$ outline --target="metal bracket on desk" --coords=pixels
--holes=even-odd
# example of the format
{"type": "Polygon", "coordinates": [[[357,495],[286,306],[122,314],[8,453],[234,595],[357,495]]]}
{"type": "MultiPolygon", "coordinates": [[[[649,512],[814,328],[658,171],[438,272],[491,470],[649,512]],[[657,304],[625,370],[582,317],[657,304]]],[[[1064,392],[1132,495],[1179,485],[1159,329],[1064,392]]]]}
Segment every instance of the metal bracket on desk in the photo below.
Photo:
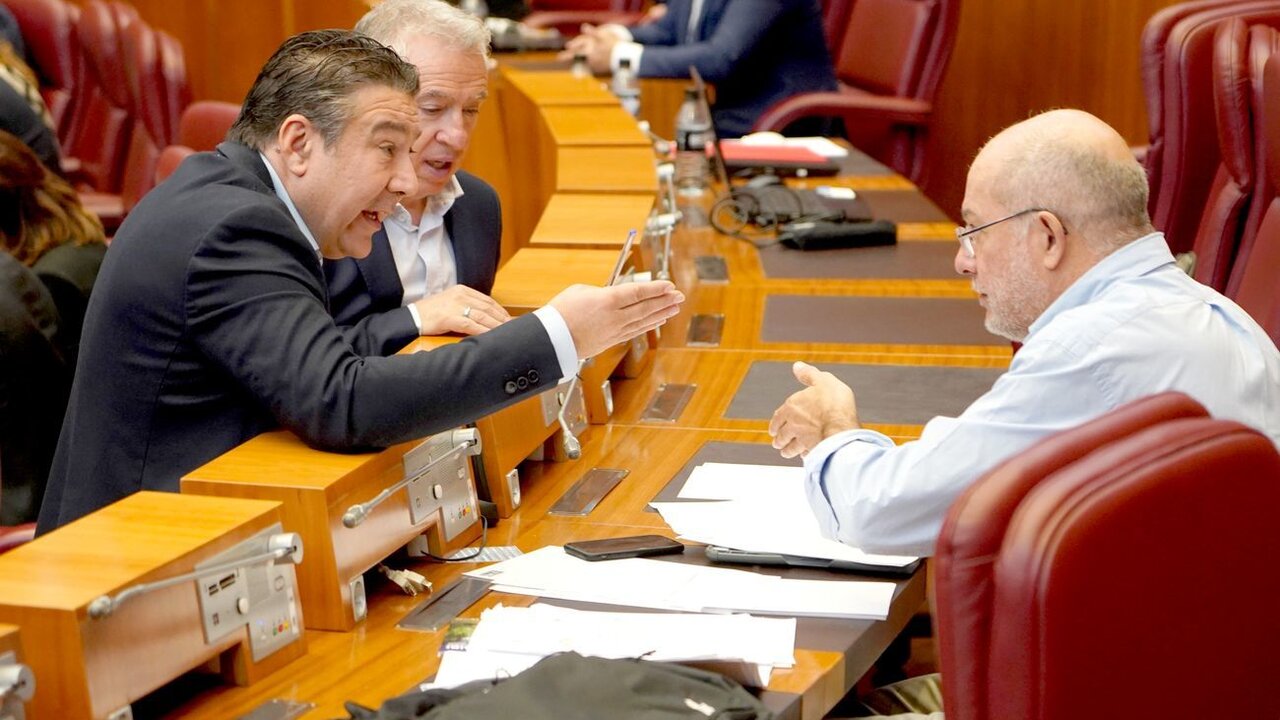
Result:
{"type": "Polygon", "coordinates": [[[629,474],[629,470],[621,469],[592,468],[559,499],[547,513],[551,515],[571,515],[580,516],[589,514],[610,491],[629,474]]]}
{"type": "Polygon", "coordinates": [[[444,627],[477,600],[487,593],[492,583],[479,578],[463,576],[438,591],[409,613],[397,626],[404,629],[434,631],[444,627]]]}
{"type": "Polygon", "coordinates": [[[727,283],[729,279],[727,265],[724,257],[716,255],[699,256],[694,259],[696,273],[699,280],[703,282],[714,283],[727,283]]]}
{"type": "Polygon", "coordinates": [[[686,347],[719,347],[721,340],[725,316],[721,314],[694,314],[691,319],[686,338],[686,347]]]}
{"type": "Polygon", "coordinates": [[[697,384],[676,384],[668,383],[660,386],[641,416],[641,422],[674,422],[680,415],[692,397],[697,384]]]}

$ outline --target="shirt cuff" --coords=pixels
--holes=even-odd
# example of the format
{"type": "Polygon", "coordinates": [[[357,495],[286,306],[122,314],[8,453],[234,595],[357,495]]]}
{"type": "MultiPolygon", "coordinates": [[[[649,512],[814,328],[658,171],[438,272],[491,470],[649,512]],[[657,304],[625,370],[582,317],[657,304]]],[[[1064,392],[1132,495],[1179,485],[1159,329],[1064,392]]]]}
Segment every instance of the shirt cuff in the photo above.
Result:
{"type": "Polygon", "coordinates": [[[607,23],[599,26],[597,30],[607,32],[613,35],[620,41],[630,42],[634,39],[632,33],[626,26],[616,23],[607,23]]]}
{"type": "Polygon", "coordinates": [[[863,442],[876,447],[894,447],[893,441],[881,433],[872,430],[854,429],[835,434],[821,441],[804,457],[805,491],[821,532],[827,538],[839,540],[839,521],[836,511],[836,501],[832,497],[831,484],[839,479],[825,477],[830,459],[839,450],[855,442],[863,442]]]}
{"type": "Polygon", "coordinates": [[[632,71],[638,75],[641,57],[643,53],[644,46],[638,43],[627,41],[620,41],[614,45],[611,51],[610,64],[611,70],[616,73],[621,65],[621,61],[625,59],[629,60],[632,71]]]}
{"type": "Polygon", "coordinates": [[[576,349],[569,329],[561,314],[555,308],[548,305],[534,310],[533,314],[539,319],[551,340],[561,371],[561,384],[570,380],[578,373],[579,360],[576,349]]]}
{"type": "Polygon", "coordinates": [[[423,328],[421,319],[418,310],[414,304],[405,306],[411,316],[414,325],[417,329],[420,336],[423,334],[423,328]]]}

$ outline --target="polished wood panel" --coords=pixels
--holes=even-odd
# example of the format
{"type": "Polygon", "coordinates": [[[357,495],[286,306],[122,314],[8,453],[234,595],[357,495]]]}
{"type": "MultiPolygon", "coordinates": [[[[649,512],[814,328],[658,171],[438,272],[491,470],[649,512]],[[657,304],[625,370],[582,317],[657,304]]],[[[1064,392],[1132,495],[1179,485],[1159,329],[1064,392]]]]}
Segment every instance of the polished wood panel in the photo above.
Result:
{"type": "Polygon", "coordinates": [[[639,129],[634,118],[617,105],[603,107],[555,105],[539,107],[543,122],[557,147],[612,146],[650,147],[650,140],[639,129]]]}
{"type": "Polygon", "coordinates": [[[181,481],[182,493],[279,501],[285,530],[300,533],[308,551],[297,569],[299,590],[306,612],[306,627],[329,630],[351,630],[357,622],[350,582],[417,536],[427,534],[432,551],[441,555],[468,544],[480,536],[478,523],[447,540],[437,514],[416,525],[411,521],[410,500],[406,490],[393,493],[353,529],[343,526],[343,515],[352,505],[369,501],[404,477],[403,456],[419,442],[405,442],[377,452],[344,454],[320,451],[307,446],[294,433],[282,430],[261,434],[185,475],[181,481]]]}
{"type": "Polygon", "coordinates": [[[622,247],[629,232],[643,233],[648,215],[654,204],[654,197],[652,192],[646,194],[556,194],[548,201],[541,218],[529,241],[530,248],[609,249],[616,251],[622,247]]]}
{"type": "Polygon", "coordinates": [[[923,191],[953,217],[958,217],[968,165],[981,144],[1001,129],[1039,111],[1062,107],[1076,107],[1093,113],[1114,126],[1131,144],[1147,143],[1146,115],[1139,63],[1140,33],[1148,17],[1178,0],[1076,0],[1068,3],[1051,0],[963,0],[957,41],[948,71],[941,87],[928,149],[929,174],[923,191]]]}
{"type": "Polygon", "coordinates": [[[618,250],[602,250],[543,248],[524,248],[516,253],[498,272],[492,294],[493,298],[514,315],[530,312],[544,305],[558,293],[570,285],[578,283],[600,285],[607,284],[618,257],[618,250]]]}
{"type": "Polygon", "coordinates": [[[655,157],[651,149],[643,147],[557,147],[555,159],[556,174],[554,188],[558,192],[603,192],[645,194],[653,195],[657,189],[655,157]]]}
{"type": "Polygon", "coordinates": [[[305,651],[305,641],[293,642],[255,666],[249,653],[247,629],[243,627],[210,645],[205,642],[193,583],[182,583],[134,597],[106,618],[91,620],[86,607],[100,595],[113,594],[135,583],[150,582],[189,572],[195,566],[280,521],[279,505],[272,502],[184,496],[171,493],[139,492],[0,556],[0,621],[21,626],[22,656],[38,678],[37,692],[30,706],[34,717],[100,718],[229,650],[235,654],[224,658],[223,671],[234,678],[234,665],[247,670],[246,682],[282,666],[305,651]]]}

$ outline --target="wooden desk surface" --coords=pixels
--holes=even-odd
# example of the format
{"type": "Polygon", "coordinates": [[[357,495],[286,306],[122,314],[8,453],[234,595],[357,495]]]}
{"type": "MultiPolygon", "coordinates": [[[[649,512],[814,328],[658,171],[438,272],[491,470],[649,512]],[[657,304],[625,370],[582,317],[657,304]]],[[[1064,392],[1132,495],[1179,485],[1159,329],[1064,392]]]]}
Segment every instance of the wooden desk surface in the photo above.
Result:
{"type": "Polygon", "coordinates": [[[556,176],[554,189],[558,192],[587,192],[632,193],[653,196],[657,190],[656,164],[654,153],[650,148],[634,146],[574,147],[557,147],[556,154],[556,176]]]}
{"type": "MultiPolygon", "coordinates": [[[[646,532],[671,533],[656,513],[645,511],[645,505],[704,443],[711,441],[765,442],[767,434],[750,432],[602,426],[593,428],[577,462],[533,464],[526,480],[525,501],[516,515],[487,531],[488,545],[515,545],[526,551],[550,544],[646,532]],[[587,517],[550,517],[545,511],[590,467],[628,468],[632,473],[587,517]]],[[[383,699],[407,690],[436,671],[443,632],[402,631],[394,626],[423,599],[409,598],[382,581],[370,586],[369,615],[364,624],[351,633],[308,631],[309,652],[286,668],[250,687],[213,686],[201,690],[168,712],[174,718],[237,718],[274,697],[317,705],[302,717],[318,719],[342,716],[342,703],[349,699],[375,708],[383,699]]],[[[923,600],[923,571],[899,583],[893,615],[885,622],[802,618],[796,667],[775,672],[765,696],[768,703],[791,717],[820,718],[869,667],[887,641],[898,633],[923,600]]],[[[423,563],[413,566],[439,587],[476,565],[470,563],[446,565],[423,563]]],[[[492,593],[463,614],[477,618],[481,610],[499,603],[525,605],[534,602],[533,598],[492,593]]],[[[701,562],[693,549],[681,560],[701,562]]]]}
{"type": "Polygon", "coordinates": [[[653,193],[639,195],[611,194],[557,193],[551,197],[530,240],[530,248],[601,249],[611,249],[615,254],[624,244],[629,231],[644,232],[646,220],[654,202],[653,193]]]}
{"type": "Polygon", "coordinates": [[[528,71],[510,67],[503,67],[502,72],[506,80],[511,86],[532,99],[538,106],[585,105],[617,107],[617,101],[603,80],[591,77],[577,78],[567,71],[528,71]]]}
{"type": "Polygon", "coordinates": [[[651,142],[638,128],[637,121],[619,106],[545,106],[539,108],[544,123],[552,139],[559,147],[570,146],[628,146],[650,148],[651,142]]]}
{"type": "Polygon", "coordinates": [[[618,250],[563,249],[553,248],[524,248],[515,254],[497,273],[492,297],[513,315],[524,314],[544,305],[560,291],[575,283],[586,283],[600,285],[607,283],[618,258],[618,250]]]}

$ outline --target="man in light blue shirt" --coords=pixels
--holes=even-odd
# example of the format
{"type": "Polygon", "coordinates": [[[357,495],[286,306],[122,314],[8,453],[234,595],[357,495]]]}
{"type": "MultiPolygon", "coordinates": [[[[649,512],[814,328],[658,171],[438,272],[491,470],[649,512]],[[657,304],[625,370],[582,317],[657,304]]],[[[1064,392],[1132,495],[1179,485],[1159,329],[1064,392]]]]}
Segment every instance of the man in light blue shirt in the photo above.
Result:
{"type": "Polygon", "coordinates": [[[1078,425],[1137,398],[1168,390],[1183,391],[1205,406],[1213,416],[1241,421],[1280,443],[1280,354],[1265,332],[1237,305],[1179,270],[1162,236],[1147,217],[1147,179],[1120,135],[1096,118],[1078,110],[1051,111],[1013,126],[992,139],[977,156],[968,175],[956,270],[969,278],[985,309],[987,330],[1024,343],[1005,374],[958,418],[938,417],[928,422],[919,440],[896,446],[884,434],[860,428],[852,390],[829,374],[797,362],[795,375],[807,388],[789,397],[769,424],[775,446],[787,457],[804,456],[809,500],[826,535],[871,552],[931,555],[945,514],[952,501],[982,474],[1043,437],[1078,425]]]}

